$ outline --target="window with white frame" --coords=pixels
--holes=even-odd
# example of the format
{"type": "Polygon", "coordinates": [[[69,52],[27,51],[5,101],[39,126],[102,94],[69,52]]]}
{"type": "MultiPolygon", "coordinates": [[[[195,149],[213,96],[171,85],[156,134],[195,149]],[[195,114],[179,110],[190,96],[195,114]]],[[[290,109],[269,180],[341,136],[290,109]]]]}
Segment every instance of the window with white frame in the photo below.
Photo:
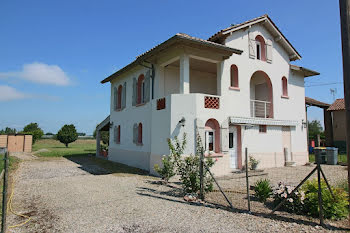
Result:
{"type": "Polygon", "coordinates": [[[216,151],[215,150],[215,130],[206,130],[205,133],[205,140],[206,138],[205,143],[206,141],[205,146],[205,151],[210,152],[216,151]]]}

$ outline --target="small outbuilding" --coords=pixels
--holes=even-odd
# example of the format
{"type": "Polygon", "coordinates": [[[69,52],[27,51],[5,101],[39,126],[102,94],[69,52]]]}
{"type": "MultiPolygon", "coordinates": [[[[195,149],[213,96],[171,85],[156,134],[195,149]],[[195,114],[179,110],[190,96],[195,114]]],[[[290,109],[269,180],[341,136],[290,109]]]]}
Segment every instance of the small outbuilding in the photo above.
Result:
{"type": "Polygon", "coordinates": [[[0,148],[7,148],[8,152],[31,152],[32,150],[32,139],[33,139],[32,135],[18,134],[13,134],[11,135],[0,135],[0,148]]]}

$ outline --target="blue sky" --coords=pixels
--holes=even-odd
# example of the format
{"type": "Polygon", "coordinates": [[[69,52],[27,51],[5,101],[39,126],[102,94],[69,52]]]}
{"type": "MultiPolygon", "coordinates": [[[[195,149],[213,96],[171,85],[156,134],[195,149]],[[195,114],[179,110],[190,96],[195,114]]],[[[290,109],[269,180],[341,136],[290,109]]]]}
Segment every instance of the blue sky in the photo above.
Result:
{"type": "MultiPolygon", "coordinates": [[[[306,79],[306,96],[330,103],[334,101],[329,88],[337,88],[336,98],[343,98],[341,46],[338,1],[295,0],[291,3],[280,1],[187,1],[182,0],[174,1],[81,1],[75,0],[45,1],[41,0],[31,1],[12,0],[0,2],[0,128],[7,126],[19,129],[31,122],[38,122],[45,132],[56,133],[63,124],[74,123],[79,131],[91,134],[97,123],[103,120],[109,113],[110,92],[109,84],[101,85],[101,80],[131,62],[136,56],[177,33],[181,32],[205,39],[221,29],[267,13],[302,56],[302,60],[295,64],[319,71],[322,75],[306,79]]],[[[309,108],[309,119],[323,119],[322,111],[316,108],[309,108]]]]}

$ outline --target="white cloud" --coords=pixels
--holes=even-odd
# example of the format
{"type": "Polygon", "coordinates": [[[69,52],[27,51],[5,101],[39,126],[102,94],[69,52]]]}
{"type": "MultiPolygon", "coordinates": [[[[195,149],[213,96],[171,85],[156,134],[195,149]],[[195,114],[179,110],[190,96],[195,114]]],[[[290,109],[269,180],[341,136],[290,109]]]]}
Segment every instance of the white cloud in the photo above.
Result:
{"type": "Polygon", "coordinates": [[[70,84],[71,83],[69,78],[67,75],[59,66],[55,65],[50,65],[42,63],[38,63],[36,62],[34,63],[28,64],[24,64],[22,70],[23,71],[15,72],[4,72],[0,73],[0,78],[18,77],[19,78],[33,82],[43,84],[48,84],[61,86],[65,86],[70,84]]]}
{"type": "Polygon", "coordinates": [[[6,85],[0,85],[0,101],[8,101],[12,100],[21,99],[29,97],[29,96],[23,93],[22,93],[11,87],[6,85]]]}

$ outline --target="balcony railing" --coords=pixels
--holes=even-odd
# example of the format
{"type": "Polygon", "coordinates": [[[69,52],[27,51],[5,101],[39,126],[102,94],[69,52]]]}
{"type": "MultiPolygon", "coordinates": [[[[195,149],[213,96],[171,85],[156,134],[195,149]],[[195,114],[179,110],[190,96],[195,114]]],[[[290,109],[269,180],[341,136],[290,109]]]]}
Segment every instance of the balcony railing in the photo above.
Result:
{"type": "Polygon", "coordinates": [[[271,107],[271,102],[258,100],[251,100],[250,104],[251,116],[251,117],[264,118],[272,118],[271,107]]]}

